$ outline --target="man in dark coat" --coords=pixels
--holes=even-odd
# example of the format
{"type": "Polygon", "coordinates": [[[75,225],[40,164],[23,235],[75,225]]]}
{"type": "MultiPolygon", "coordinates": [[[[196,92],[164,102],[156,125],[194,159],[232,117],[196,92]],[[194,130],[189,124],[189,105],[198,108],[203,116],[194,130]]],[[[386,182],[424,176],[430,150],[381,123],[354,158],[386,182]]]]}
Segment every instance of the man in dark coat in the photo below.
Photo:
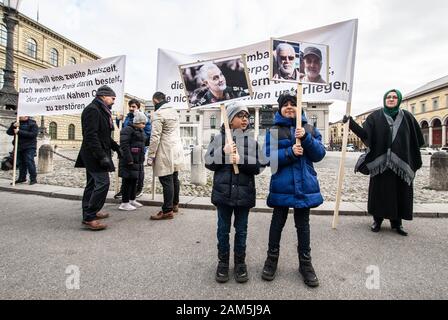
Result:
{"type": "MultiPolygon", "coordinates": [[[[30,176],[30,185],[33,185],[37,183],[37,173],[34,159],[36,155],[37,143],[37,138],[39,129],[35,121],[27,117],[20,117],[18,122],[12,123],[10,127],[7,131],[7,135],[13,136],[18,135],[19,141],[18,139],[17,161],[19,168],[19,177],[15,183],[17,184],[24,183],[28,180],[26,178],[28,171],[30,176]]],[[[13,143],[15,146],[15,137],[13,143]]]]}
{"type": "Polygon", "coordinates": [[[111,112],[111,108],[114,103],[116,95],[114,91],[108,86],[102,86],[97,91],[96,98],[83,111],[81,119],[82,123],[83,141],[81,148],[75,167],[78,168],[86,168],[87,180],[87,184],[84,192],[82,204],[83,210],[83,224],[91,230],[103,230],[108,226],[98,221],[109,217],[109,215],[100,212],[104,205],[110,186],[109,172],[114,172],[115,168],[113,163],[111,149],[120,155],[120,147],[112,138],[112,132],[114,128],[111,112]]]}

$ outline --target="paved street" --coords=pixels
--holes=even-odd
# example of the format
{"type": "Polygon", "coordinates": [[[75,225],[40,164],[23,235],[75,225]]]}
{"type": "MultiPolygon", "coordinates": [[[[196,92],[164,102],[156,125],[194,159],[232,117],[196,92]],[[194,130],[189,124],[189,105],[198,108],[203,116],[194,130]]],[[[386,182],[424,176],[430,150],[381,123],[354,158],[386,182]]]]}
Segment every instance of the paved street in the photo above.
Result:
{"type": "Polygon", "coordinates": [[[297,273],[298,262],[295,251],[296,241],[292,219],[289,219],[284,234],[278,277],[272,284],[259,279],[265,255],[270,217],[269,213],[253,213],[250,218],[248,245],[248,259],[250,282],[244,285],[236,284],[234,280],[222,286],[213,281],[216,263],[216,220],[214,211],[184,210],[174,221],[152,222],[147,218],[158,209],[147,207],[135,213],[119,213],[115,205],[107,205],[105,209],[112,214],[110,229],[100,233],[88,232],[80,226],[80,202],[0,192],[1,201],[0,216],[0,299],[239,299],[448,299],[448,249],[448,219],[429,219],[421,218],[403,224],[410,233],[408,238],[400,237],[386,225],[382,234],[373,234],[369,230],[370,217],[342,217],[338,231],[331,230],[331,217],[312,216],[312,241],[314,262],[322,286],[316,290],[306,288],[297,273]],[[77,266],[80,271],[80,290],[68,290],[66,284],[68,266],[77,266]],[[369,266],[377,266],[380,272],[380,290],[368,290],[366,284],[369,274],[365,272],[369,266]]]}

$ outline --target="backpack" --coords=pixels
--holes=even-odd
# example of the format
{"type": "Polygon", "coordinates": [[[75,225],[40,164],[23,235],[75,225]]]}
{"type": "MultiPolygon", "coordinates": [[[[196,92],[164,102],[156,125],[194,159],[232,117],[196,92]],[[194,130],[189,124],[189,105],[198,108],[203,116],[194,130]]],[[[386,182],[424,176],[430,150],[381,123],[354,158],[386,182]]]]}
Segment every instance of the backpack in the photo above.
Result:
{"type": "Polygon", "coordinates": [[[1,170],[4,171],[8,171],[12,170],[14,165],[14,160],[12,152],[11,154],[10,152],[9,156],[4,157],[1,162],[1,170]]]}

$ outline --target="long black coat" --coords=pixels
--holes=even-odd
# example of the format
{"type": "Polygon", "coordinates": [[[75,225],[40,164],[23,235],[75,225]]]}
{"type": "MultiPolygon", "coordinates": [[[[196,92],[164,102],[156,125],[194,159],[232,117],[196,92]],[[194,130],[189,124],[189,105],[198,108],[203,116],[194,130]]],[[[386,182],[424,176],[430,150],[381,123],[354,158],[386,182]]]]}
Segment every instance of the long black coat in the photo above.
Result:
{"type": "Polygon", "coordinates": [[[261,172],[261,166],[259,157],[261,153],[259,149],[258,144],[251,135],[251,131],[241,132],[234,132],[234,141],[236,141],[238,152],[241,157],[239,166],[240,175],[235,175],[233,165],[225,163],[230,163],[229,157],[225,155],[223,149],[225,145],[225,134],[223,129],[221,134],[217,135],[211,143],[208,148],[205,159],[207,169],[214,171],[214,178],[211,202],[216,206],[223,205],[234,207],[254,208],[256,204],[256,193],[255,180],[254,176],[261,172]]]}
{"type": "Polygon", "coordinates": [[[145,135],[143,129],[137,129],[131,125],[122,129],[120,136],[120,147],[122,156],[119,163],[119,176],[123,178],[130,179],[138,179],[139,173],[141,170],[144,162],[145,156],[145,135]],[[134,163],[130,165],[129,163],[134,163]]]}
{"type": "MultiPolygon", "coordinates": [[[[20,121],[19,131],[18,136],[19,136],[18,145],[18,151],[21,151],[31,149],[37,149],[37,138],[39,129],[35,121],[31,119],[26,120],[28,121],[20,121]]],[[[15,136],[14,129],[16,128],[14,127],[15,121],[7,131],[7,134],[11,136],[15,136]]],[[[13,143],[15,145],[15,137],[13,143]]]]}
{"type": "Polygon", "coordinates": [[[369,148],[369,152],[366,157],[365,161],[367,166],[374,169],[369,171],[371,175],[369,187],[368,204],[368,211],[372,216],[393,220],[397,220],[401,219],[408,220],[413,220],[413,181],[415,173],[422,167],[422,161],[420,152],[420,148],[424,143],[424,139],[420,127],[412,114],[405,110],[402,110],[402,120],[400,124],[398,115],[394,123],[396,132],[394,136],[383,110],[379,110],[368,116],[362,128],[354,121],[350,119],[350,128],[369,148]],[[381,164],[380,158],[387,159],[391,154],[408,168],[408,175],[398,174],[390,169],[393,168],[400,173],[399,169],[393,166],[391,168],[383,166],[374,168],[375,162],[381,164]]]}
{"type": "Polygon", "coordinates": [[[112,161],[112,154],[111,149],[118,152],[120,147],[112,138],[113,126],[111,129],[110,120],[110,116],[103,108],[100,101],[96,99],[85,108],[81,116],[83,140],[81,148],[75,167],[78,168],[85,168],[91,172],[111,172],[116,171],[112,161]],[[106,158],[110,160],[110,166],[108,169],[100,167],[100,161],[106,158]]]}

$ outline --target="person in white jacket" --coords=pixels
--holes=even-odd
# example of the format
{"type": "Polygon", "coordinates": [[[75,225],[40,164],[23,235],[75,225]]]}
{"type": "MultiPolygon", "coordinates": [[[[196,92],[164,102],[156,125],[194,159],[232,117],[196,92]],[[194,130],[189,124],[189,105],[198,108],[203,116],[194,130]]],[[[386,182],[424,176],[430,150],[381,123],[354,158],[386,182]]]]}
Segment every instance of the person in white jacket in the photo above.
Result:
{"type": "Polygon", "coordinates": [[[152,132],[148,155],[148,165],[153,166],[154,176],[159,177],[159,180],[162,185],[164,202],[161,211],[155,215],[151,216],[151,220],[166,220],[174,218],[174,213],[177,213],[179,209],[179,195],[180,191],[179,172],[184,169],[185,164],[182,145],[181,141],[179,116],[176,110],[167,104],[166,97],[164,93],[158,92],[153,95],[153,101],[155,108],[154,119],[152,119],[152,132]]]}

